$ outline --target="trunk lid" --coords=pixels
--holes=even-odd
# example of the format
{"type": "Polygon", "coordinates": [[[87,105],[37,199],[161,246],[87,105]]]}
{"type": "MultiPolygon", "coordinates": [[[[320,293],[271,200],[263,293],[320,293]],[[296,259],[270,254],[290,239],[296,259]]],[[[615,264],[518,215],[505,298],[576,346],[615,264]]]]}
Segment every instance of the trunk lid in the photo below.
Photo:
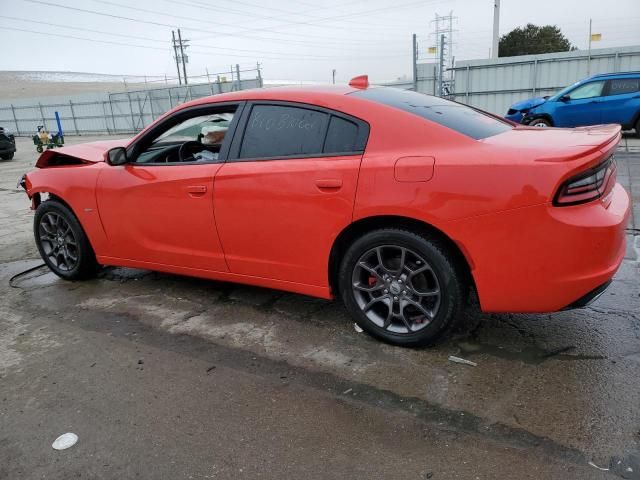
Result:
{"type": "Polygon", "coordinates": [[[565,161],[585,157],[602,150],[608,150],[616,146],[621,137],[621,127],[617,125],[597,125],[588,127],[566,128],[544,128],[521,126],[516,127],[508,132],[481,140],[485,144],[494,146],[515,148],[527,157],[534,156],[536,161],[550,162],[565,161]]]}

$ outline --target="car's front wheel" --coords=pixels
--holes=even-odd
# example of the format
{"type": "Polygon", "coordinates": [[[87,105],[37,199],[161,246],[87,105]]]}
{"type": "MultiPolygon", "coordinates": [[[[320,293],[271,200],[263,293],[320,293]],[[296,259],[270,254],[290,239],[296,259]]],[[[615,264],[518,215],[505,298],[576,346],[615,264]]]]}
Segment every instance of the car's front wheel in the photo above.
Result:
{"type": "Polygon", "coordinates": [[[95,255],[88,239],[78,220],[70,209],[60,202],[53,200],[48,200],[40,204],[36,211],[34,221],[34,234],[38,250],[45,263],[52,271],[63,279],[72,280],[88,278],[94,275],[98,269],[95,255]]]}
{"type": "Polygon", "coordinates": [[[550,127],[552,126],[550,121],[544,118],[538,118],[529,122],[528,126],[532,126],[541,128],[545,128],[550,127]]]}
{"type": "Polygon", "coordinates": [[[14,153],[9,153],[7,154],[0,155],[3,160],[10,160],[14,158],[14,153]]]}
{"type": "Polygon", "coordinates": [[[424,346],[432,344],[452,328],[461,315],[466,295],[464,276],[456,266],[450,251],[445,245],[412,232],[400,229],[381,229],[366,234],[354,242],[343,257],[340,272],[340,292],[347,308],[361,328],[373,336],[393,344],[404,346],[424,346]]]}

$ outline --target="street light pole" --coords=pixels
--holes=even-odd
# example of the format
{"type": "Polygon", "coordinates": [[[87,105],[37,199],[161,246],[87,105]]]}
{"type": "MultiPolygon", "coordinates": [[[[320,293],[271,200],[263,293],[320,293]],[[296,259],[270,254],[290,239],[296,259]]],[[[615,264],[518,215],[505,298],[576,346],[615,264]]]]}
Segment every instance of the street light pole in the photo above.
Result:
{"type": "Polygon", "coordinates": [[[500,10],[500,0],[494,0],[494,10],[493,29],[492,46],[491,55],[493,59],[497,59],[499,52],[499,32],[500,10]]]}
{"type": "Polygon", "coordinates": [[[589,22],[589,33],[588,50],[588,54],[587,73],[587,77],[588,75],[589,77],[591,68],[590,69],[591,61],[591,54],[592,34],[592,20],[590,17],[589,22]]]}

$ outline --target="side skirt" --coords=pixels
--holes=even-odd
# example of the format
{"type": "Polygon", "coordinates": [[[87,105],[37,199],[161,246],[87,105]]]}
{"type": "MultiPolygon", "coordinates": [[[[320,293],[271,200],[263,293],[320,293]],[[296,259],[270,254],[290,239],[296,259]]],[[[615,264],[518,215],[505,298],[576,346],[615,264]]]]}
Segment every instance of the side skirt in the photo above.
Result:
{"type": "Polygon", "coordinates": [[[218,272],[178,266],[158,264],[133,260],[103,256],[97,256],[98,263],[102,265],[116,266],[142,269],[175,274],[221,281],[225,281],[242,284],[246,284],[297,293],[330,300],[333,299],[329,286],[317,286],[260,277],[244,275],[227,272],[218,272]]]}

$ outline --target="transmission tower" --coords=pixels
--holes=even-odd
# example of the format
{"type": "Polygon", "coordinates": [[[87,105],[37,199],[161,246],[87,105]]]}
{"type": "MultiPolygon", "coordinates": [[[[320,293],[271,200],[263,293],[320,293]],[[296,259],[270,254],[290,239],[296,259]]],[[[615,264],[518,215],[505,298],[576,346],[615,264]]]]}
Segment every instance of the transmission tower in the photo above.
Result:
{"type": "Polygon", "coordinates": [[[451,10],[448,15],[440,15],[436,13],[435,18],[432,22],[434,30],[431,35],[434,39],[435,49],[436,59],[438,60],[437,73],[438,95],[445,96],[453,91],[454,71],[452,70],[454,61],[453,48],[453,35],[455,31],[452,26],[457,19],[451,10]]]}

